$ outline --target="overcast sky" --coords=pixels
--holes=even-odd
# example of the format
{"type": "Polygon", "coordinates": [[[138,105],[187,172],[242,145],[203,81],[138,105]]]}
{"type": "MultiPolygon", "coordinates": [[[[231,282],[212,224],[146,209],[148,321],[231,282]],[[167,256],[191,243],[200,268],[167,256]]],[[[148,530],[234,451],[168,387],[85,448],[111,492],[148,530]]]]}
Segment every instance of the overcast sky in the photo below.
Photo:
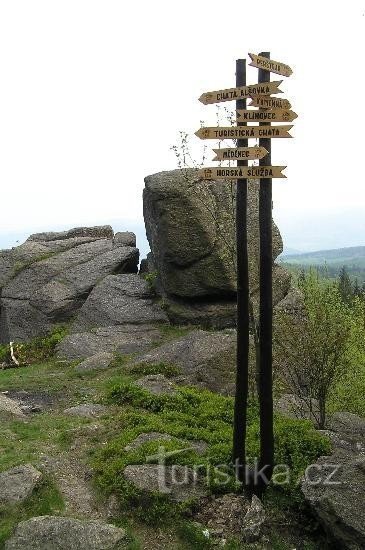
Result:
{"type": "MultiPolygon", "coordinates": [[[[0,178],[1,186],[0,247],[15,235],[42,230],[112,222],[118,229],[142,226],[142,200],[143,178],[148,174],[175,168],[176,160],[169,148],[177,142],[179,129],[193,134],[202,119],[209,125],[215,125],[215,106],[204,106],[197,99],[202,92],[235,86],[235,59],[247,57],[248,52],[270,51],[272,58],[289,64],[294,70],[293,76],[284,80],[282,88],[299,117],[292,132],[295,139],[272,140],[272,164],[287,165],[287,180],[274,181],[275,215],[287,245],[302,249],[358,245],[365,245],[364,199],[365,195],[364,161],[365,95],[364,61],[365,1],[261,1],[257,2],[201,0],[168,1],[80,0],[0,0],[0,178]]],[[[248,68],[248,84],[257,82],[257,69],[248,68]]],[[[198,138],[193,137],[194,151],[198,154],[198,138]]]]}

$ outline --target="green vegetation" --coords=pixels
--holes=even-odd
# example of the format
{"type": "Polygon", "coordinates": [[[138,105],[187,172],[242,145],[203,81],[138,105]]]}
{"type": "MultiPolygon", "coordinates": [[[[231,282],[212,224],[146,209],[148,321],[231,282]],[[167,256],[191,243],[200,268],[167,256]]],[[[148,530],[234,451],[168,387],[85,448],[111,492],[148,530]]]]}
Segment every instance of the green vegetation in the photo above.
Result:
{"type": "Polygon", "coordinates": [[[342,268],[345,267],[352,280],[358,279],[360,287],[365,281],[365,245],[358,247],[353,247],[301,254],[289,255],[279,258],[280,263],[295,273],[302,271],[308,272],[311,268],[316,268],[322,277],[337,278],[340,274],[342,268]]]}
{"type": "MultiPolygon", "coordinates": [[[[191,466],[199,464],[199,470],[212,492],[224,492],[235,490],[236,486],[234,476],[230,474],[228,482],[222,482],[231,471],[233,399],[201,389],[182,387],[173,395],[154,395],[130,383],[121,382],[109,389],[107,398],[110,402],[123,406],[123,411],[115,421],[115,434],[96,455],[94,464],[98,483],[105,491],[118,494],[127,508],[133,506],[138,514],[146,521],[154,523],[159,519],[166,522],[166,515],[171,516],[171,507],[163,496],[148,497],[130,486],[124,479],[122,473],[125,467],[130,464],[146,464],[157,451],[162,442],[167,452],[181,449],[181,440],[186,441],[186,450],[167,459],[167,463],[171,463],[191,466]],[[123,449],[140,434],[147,432],[157,432],[171,436],[172,440],[149,441],[137,449],[127,451],[123,449]],[[208,443],[208,450],[200,457],[189,445],[189,441],[203,440],[208,443]]],[[[314,429],[311,423],[306,421],[286,419],[278,416],[275,420],[275,432],[277,444],[276,462],[288,464],[291,470],[291,483],[285,489],[291,492],[297,490],[297,483],[307,465],[313,462],[318,456],[329,452],[330,448],[329,442],[314,429]]],[[[259,425],[257,404],[251,403],[248,413],[248,424],[247,445],[249,457],[258,456],[259,446],[259,425]]],[[[175,507],[174,516],[178,512],[175,507]]]]}
{"type": "MultiPolygon", "coordinates": [[[[94,467],[96,485],[102,498],[108,494],[115,494],[122,506],[122,513],[112,520],[116,524],[128,523],[135,538],[130,549],[142,548],[159,526],[170,548],[211,548],[213,544],[191,520],[194,503],[173,504],[163,495],[139,491],[124,479],[123,472],[126,465],[154,463],[161,444],[167,452],[185,449],[166,458],[166,463],[198,467],[198,471],[211,492],[217,494],[238,490],[231,466],[233,399],[203,389],[179,387],[174,394],[153,395],[133,384],[141,375],[162,373],[169,378],[179,374],[179,369],[167,363],[133,365],[132,356],[116,355],[109,369],[76,374],[72,364],[58,361],[53,357],[55,346],[67,332],[63,326],[45,338],[24,345],[22,353],[27,367],[0,371],[0,391],[26,391],[38,394],[44,392],[53,398],[52,408],[19,420],[0,414],[0,472],[25,462],[37,465],[42,454],[58,455],[73,448],[75,439],[82,440],[83,445],[74,452],[94,467]],[[91,430],[95,420],[66,416],[62,409],[83,402],[110,403],[110,413],[98,419],[98,431],[91,430]],[[139,435],[148,432],[163,433],[160,440],[147,441],[138,448],[124,449],[139,435]],[[193,444],[199,439],[208,444],[203,454],[198,454],[193,444]]],[[[289,342],[300,349],[296,365],[300,368],[313,363],[318,360],[318,350],[329,351],[325,369],[320,368],[321,376],[331,374],[326,399],[327,411],[344,410],[364,415],[365,370],[364,331],[364,301],[358,297],[347,300],[338,283],[320,279],[313,274],[301,276],[299,284],[303,292],[306,312],[298,327],[288,326],[289,342]],[[334,360],[339,367],[332,379],[331,364],[334,360]],[[330,346],[335,346],[336,354],[329,353],[330,346]],[[296,340],[301,333],[303,341],[296,340]]],[[[308,421],[289,419],[277,415],[275,419],[276,463],[289,465],[291,478],[283,486],[272,484],[263,499],[268,516],[266,535],[275,549],[290,549],[303,542],[301,548],[319,549],[323,541],[308,513],[299,489],[299,481],[306,467],[322,455],[330,453],[330,443],[308,421]]],[[[33,515],[62,513],[64,505],[56,488],[47,480],[23,506],[0,511],[0,549],[16,523],[33,515]]],[[[251,463],[259,450],[259,430],[258,407],[256,401],[251,397],[248,413],[247,452],[251,463]]],[[[173,327],[166,325],[160,327],[163,343],[188,333],[193,327],[173,327]]],[[[236,550],[243,546],[232,539],[225,547],[236,550]]],[[[222,370],[232,364],[222,354],[222,370]]],[[[280,382],[278,392],[286,391],[286,387],[280,382]]],[[[244,545],[248,550],[256,545],[244,545]]]]}
{"type": "MultiPolygon", "coordinates": [[[[57,344],[68,334],[68,329],[66,325],[57,325],[49,334],[44,337],[40,337],[26,343],[13,343],[14,354],[21,366],[24,365],[43,362],[53,357],[57,344]]],[[[10,345],[6,344],[4,345],[0,345],[0,362],[11,362],[10,353],[10,345]]]]}
{"type": "MultiPolygon", "coordinates": [[[[298,283],[303,295],[304,309],[303,315],[294,317],[282,311],[276,316],[275,339],[276,360],[294,392],[309,404],[312,397],[319,401],[318,426],[325,427],[327,407],[331,400],[332,411],[335,403],[341,402],[340,396],[344,391],[344,385],[365,370],[365,348],[364,344],[365,334],[364,322],[365,302],[360,298],[352,298],[346,293],[350,287],[319,278],[318,274],[311,272],[307,274],[301,273],[298,283]]],[[[353,390],[357,393],[363,386],[364,375],[361,375],[353,390]]]]}

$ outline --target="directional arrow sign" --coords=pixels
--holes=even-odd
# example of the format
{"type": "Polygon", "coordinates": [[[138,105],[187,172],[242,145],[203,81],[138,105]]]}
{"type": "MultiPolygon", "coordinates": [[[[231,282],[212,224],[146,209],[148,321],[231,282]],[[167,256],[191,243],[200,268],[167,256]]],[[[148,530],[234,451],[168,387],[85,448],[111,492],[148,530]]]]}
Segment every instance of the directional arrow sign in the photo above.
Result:
{"type": "Polygon", "coordinates": [[[202,127],[194,134],[201,139],[216,139],[218,140],[231,139],[266,138],[266,139],[277,138],[289,138],[293,137],[289,133],[290,129],[294,126],[290,125],[284,125],[280,126],[243,126],[235,127],[237,126],[221,127],[202,127]]]}
{"type": "Polygon", "coordinates": [[[283,109],[276,110],[265,111],[259,110],[237,110],[237,114],[241,121],[254,122],[290,122],[294,120],[298,115],[294,111],[283,109]]]}
{"type": "Polygon", "coordinates": [[[291,105],[289,101],[285,99],[273,97],[265,96],[252,96],[252,100],[249,106],[262,108],[269,109],[290,109],[291,105]]]}
{"type": "Polygon", "coordinates": [[[257,84],[227,89],[203,93],[199,99],[204,105],[210,104],[241,99],[244,99],[251,96],[276,94],[283,92],[278,87],[282,82],[282,80],[265,83],[257,84]]]}
{"type": "Polygon", "coordinates": [[[220,167],[212,167],[200,169],[198,171],[199,178],[206,180],[217,180],[215,179],[234,180],[244,178],[260,179],[267,178],[287,178],[282,172],[287,166],[253,166],[251,167],[230,167],[226,168],[220,167]]]}
{"type": "Polygon", "coordinates": [[[262,69],[264,69],[277,74],[282,75],[287,77],[291,75],[293,71],[289,66],[283,63],[250,53],[248,54],[250,57],[252,62],[248,65],[262,69]]]}
{"type": "Polygon", "coordinates": [[[217,154],[213,161],[234,160],[244,160],[261,159],[267,155],[268,151],[263,147],[241,147],[237,148],[230,148],[212,149],[217,154]]]}

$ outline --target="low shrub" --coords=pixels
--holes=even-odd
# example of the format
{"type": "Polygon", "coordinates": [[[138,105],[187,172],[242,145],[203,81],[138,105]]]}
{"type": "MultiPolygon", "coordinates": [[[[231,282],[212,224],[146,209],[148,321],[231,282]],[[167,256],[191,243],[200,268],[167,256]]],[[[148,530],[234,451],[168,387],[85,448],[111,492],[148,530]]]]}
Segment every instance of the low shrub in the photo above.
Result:
{"type": "MultiPolygon", "coordinates": [[[[199,466],[199,471],[209,485],[210,490],[217,493],[237,490],[237,485],[231,470],[233,399],[202,389],[181,387],[172,395],[152,395],[147,391],[132,384],[125,383],[115,384],[109,389],[107,399],[114,404],[124,405],[120,415],[115,421],[115,430],[119,433],[95,453],[94,466],[98,484],[107,492],[116,492],[128,506],[139,507],[145,497],[125,480],[123,476],[124,468],[130,464],[144,464],[157,461],[150,458],[157,454],[162,444],[167,455],[166,464],[178,464],[194,467],[199,466]],[[147,432],[156,432],[173,436],[168,440],[161,439],[146,442],[137,449],[126,451],[125,447],[139,435],[147,432]],[[206,452],[200,456],[189,447],[189,441],[203,440],[208,444],[206,452]],[[222,477],[229,473],[229,480],[222,483],[222,477]],[[183,452],[177,454],[168,452],[182,448],[183,452]]],[[[287,464],[290,469],[290,483],[283,486],[284,491],[298,491],[298,481],[304,472],[305,468],[323,454],[328,454],[330,447],[328,440],[315,430],[311,422],[275,416],[276,463],[287,464]]],[[[247,456],[253,458],[259,455],[259,428],[258,405],[253,401],[248,408],[247,456]]],[[[151,513],[151,522],[157,521],[155,515],[151,513]]],[[[142,513],[149,517],[148,509],[151,505],[142,513]]]]}
{"type": "MultiPolygon", "coordinates": [[[[53,357],[57,344],[68,334],[68,328],[64,325],[59,325],[52,330],[49,334],[43,337],[39,337],[34,339],[29,342],[21,343],[14,343],[13,346],[14,355],[20,364],[20,366],[30,364],[43,362],[53,357]]],[[[10,350],[10,344],[0,345],[0,362],[11,363],[10,350]]]]}

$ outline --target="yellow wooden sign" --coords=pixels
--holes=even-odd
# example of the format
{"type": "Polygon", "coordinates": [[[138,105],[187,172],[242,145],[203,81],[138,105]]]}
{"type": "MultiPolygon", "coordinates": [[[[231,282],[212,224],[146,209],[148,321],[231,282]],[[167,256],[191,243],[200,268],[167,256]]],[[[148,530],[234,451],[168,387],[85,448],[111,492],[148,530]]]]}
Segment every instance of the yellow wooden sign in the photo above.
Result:
{"type": "Polygon", "coordinates": [[[198,178],[205,180],[215,180],[219,179],[230,180],[244,179],[249,178],[253,179],[274,178],[287,178],[282,172],[287,166],[251,166],[249,167],[213,167],[203,168],[198,170],[198,178]]]}
{"type": "Polygon", "coordinates": [[[252,96],[261,95],[259,96],[281,93],[283,92],[278,88],[282,82],[282,80],[279,81],[276,81],[233,88],[203,93],[199,99],[204,105],[228,101],[243,99],[252,96]]]}
{"type": "Polygon", "coordinates": [[[239,119],[239,122],[292,122],[298,116],[295,112],[288,109],[266,110],[247,110],[237,110],[237,115],[239,119]]]}
{"type": "Polygon", "coordinates": [[[266,96],[252,96],[252,100],[249,106],[262,108],[267,109],[291,109],[291,103],[286,99],[279,98],[266,96]]]}
{"type": "Polygon", "coordinates": [[[201,139],[215,139],[219,140],[232,139],[267,138],[265,139],[280,138],[290,138],[292,137],[289,132],[293,125],[283,125],[279,126],[240,126],[218,127],[202,127],[194,134],[201,139]]]}
{"type": "Polygon", "coordinates": [[[252,62],[248,65],[261,69],[264,69],[274,73],[288,77],[293,73],[292,69],[287,65],[281,62],[276,61],[251,53],[247,54],[250,56],[252,62]]]}
{"type": "Polygon", "coordinates": [[[216,157],[212,159],[213,161],[236,160],[246,160],[261,159],[265,157],[269,152],[263,147],[240,147],[238,148],[230,148],[212,149],[216,153],[216,157]]]}

